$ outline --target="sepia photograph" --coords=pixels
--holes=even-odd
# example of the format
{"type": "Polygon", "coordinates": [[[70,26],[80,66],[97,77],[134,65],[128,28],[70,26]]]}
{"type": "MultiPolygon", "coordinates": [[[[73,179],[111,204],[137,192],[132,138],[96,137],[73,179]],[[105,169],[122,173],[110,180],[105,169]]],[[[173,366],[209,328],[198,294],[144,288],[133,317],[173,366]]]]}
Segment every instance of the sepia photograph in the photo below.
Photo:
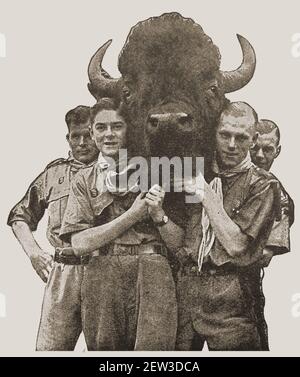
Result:
{"type": "MultiPolygon", "coordinates": [[[[1,222],[2,256],[0,266],[0,356],[7,356],[172,356],[176,357],[247,356],[300,356],[300,255],[297,250],[300,239],[297,211],[300,198],[298,169],[300,61],[300,4],[295,1],[181,1],[75,1],[0,0],[0,87],[2,139],[1,222]]],[[[106,362],[98,370],[131,373],[133,366],[124,364],[124,370],[106,362]]],[[[195,364],[192,371],[199,372],[199,365],[195,364]]]]}

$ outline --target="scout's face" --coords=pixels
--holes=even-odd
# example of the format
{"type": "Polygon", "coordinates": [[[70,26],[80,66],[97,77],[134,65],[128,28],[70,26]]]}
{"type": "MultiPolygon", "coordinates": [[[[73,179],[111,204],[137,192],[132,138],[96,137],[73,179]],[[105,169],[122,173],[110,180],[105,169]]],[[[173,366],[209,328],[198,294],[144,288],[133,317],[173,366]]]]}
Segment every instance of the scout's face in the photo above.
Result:
{"type": "Polygon", "coordinates": [[[259,167],[264,169],[268,171],[271,167],[273,163],[275,158],[280,154],[281,147],[278,143],[278,138],[276,134],[276,130],[275,129],[269,133],[263,134],[259,134],[255,146],[250,150],[251,156],[252,161],[259,167]]]}
{"type": "Polygon", "coordinates": [[[95,142],[98,148],[104,156],[111,157],[115,157],[118,153],[119,149],[126,147],[126,137],[127,125],[122,117],[114,110],[101,110],[96,116],[92,125],[91,132],[91,137],[95,142]]]}
{"type": "Polygon", "coordinates": [[[89,130],[90,122],[88,122],[79,124],[71,123],[69,127],[69,134],[67,134],[67,138],[70,148],[75,159],[81,162],[86,164],[94,161],[97,157],[99,152],[94,141],[91,138],[89,130]]]}
{"type": "Polygon", "coordinates": [[[223,170],[233,168],[244,160],[251,147],[253,147],[257,136],[254,127],[254,120],[248,116],[237,117],[230,115],[225,115],[221,117],[216,134],[216,149],[218,162],[223,170]]]}

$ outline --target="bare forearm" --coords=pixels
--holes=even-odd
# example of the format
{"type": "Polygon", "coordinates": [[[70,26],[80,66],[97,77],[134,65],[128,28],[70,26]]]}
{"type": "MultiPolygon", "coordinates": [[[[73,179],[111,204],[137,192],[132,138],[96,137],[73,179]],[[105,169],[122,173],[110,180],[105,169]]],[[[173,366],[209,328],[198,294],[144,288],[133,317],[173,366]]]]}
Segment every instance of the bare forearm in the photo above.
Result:
{"type": "Polygon", "coordinates": [[[164,225],[159,227],[158,228],[161,236],[166,245],[169,249],[176,249],[182,246],[183,242],[184,234],[184,230],[170,220],[164,225]]]}
{"type": "Polygon", "coordinates": [[[123,214],[112,221],[108,223],[98,226],[81,231],[72,235],[71,240],[72,246],[76,255],[83,255],[91,253],[96,250],[103,246],[112,241],[132,226],[138,221],[137,217],[129,211],[128,211],[123,214]]]}
{"type": "Polygon", "coordinates": [[[42,251],[41,250],[41,249],[34,237],[31,230],[30,229],[28,224],[23,221],[15,221],[12,225],[12,229],[15,236],[21,245],[23,249],[29,258],[31,258],[33,254],[37,254],[42,251]]]}
{"type": "Polygon", "coordinates": [[[249,241],[247,235],[243,234],[238,226],[228,215],[225,210],[221,201],[217,200],[210,200],[204,197],[203,204],[209,218],[212,227],[215,233],[216,237],[231,257],[241,256],[247,249],[248,243],[249,241]]]}
{"type": "Polygon", "coordinates": [[[43,251],[38,244],[33,236],[32,232],[28,224],[22,221],[15,221],[12,225],[12,229],[15,235],[25,252],[29,258],[34,269],[40,277],[45,283],[48,281],[49,275],[53,265],[53,260],[51,255],[43,251]]]}
{"type": "Polygon", "coordinates": [[[163,240],[169,249],[176,249],[182,246],[184,235],[184,231],[177,225],[169,219],[165,224],[163,220],[166,216],[165,212],[163,208],[163,201],[165,196],[165,192],[163,188],[157,184],[152,186],[148,192],[145,197],[146,202],[148,206],[148,212],[154,223],[155,224],[163,223],[163,225],[157,227],[163,240]]]}

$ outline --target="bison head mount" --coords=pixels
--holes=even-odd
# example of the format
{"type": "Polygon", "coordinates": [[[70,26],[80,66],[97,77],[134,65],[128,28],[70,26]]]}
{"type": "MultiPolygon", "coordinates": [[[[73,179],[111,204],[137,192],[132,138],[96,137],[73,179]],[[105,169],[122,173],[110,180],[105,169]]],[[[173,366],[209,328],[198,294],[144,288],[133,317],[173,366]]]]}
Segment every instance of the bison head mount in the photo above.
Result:
{"type": "Polygon", "coordinates": [[[184,18],[178,13],[167,13],[157,17],[152,17],[135,25],[131,30],[119,56],[118,67],[121,74],[121,78],[113,78],[102,69],[102,60],[111,40],[102,45],[91,59],[88,69],[89,81],[88,88],[93,96],[97,99],[104,97],[115,97],[121,101],[121,110],[129,123],[131,135],[130,141],[132,152],[144,156],[208,156],[213,149],[214,130],[221,112],[228,101],[224,94],[241,89],[250,81],[255,71],[256,59],[253,47],[244,37],[237,35],[243,54],[243,60],[239,67],[231,71],[220,71],[221,56],[218,48],[204,32],[202,27],[189,18],[184,18]]]}

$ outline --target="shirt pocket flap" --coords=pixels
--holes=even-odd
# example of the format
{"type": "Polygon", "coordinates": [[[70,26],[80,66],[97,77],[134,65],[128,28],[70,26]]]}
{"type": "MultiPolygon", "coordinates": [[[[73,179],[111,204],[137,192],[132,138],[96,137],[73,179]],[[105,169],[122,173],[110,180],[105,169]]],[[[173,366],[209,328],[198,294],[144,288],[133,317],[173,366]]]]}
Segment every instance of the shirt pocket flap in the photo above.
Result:
{"type": "Polygon", "coordinates": [[[49,203],[60,199],[69,195],[70,190],[70,186],[69,182],[64,183],[66,184],[62,184],[51,187],[48,197],[48,201],[49,203]]]}
{"type": "Polygon", "coordinates": [[[102,193],[96,197],[95,198],[91,198],[91,203],[93,211],[95,215],[95,216],[99,216],[103,211],[106,208],[111,204],[113,203],[113,199],[112,195],[108,192],[103,192],[105,193],[102,193]]]}

